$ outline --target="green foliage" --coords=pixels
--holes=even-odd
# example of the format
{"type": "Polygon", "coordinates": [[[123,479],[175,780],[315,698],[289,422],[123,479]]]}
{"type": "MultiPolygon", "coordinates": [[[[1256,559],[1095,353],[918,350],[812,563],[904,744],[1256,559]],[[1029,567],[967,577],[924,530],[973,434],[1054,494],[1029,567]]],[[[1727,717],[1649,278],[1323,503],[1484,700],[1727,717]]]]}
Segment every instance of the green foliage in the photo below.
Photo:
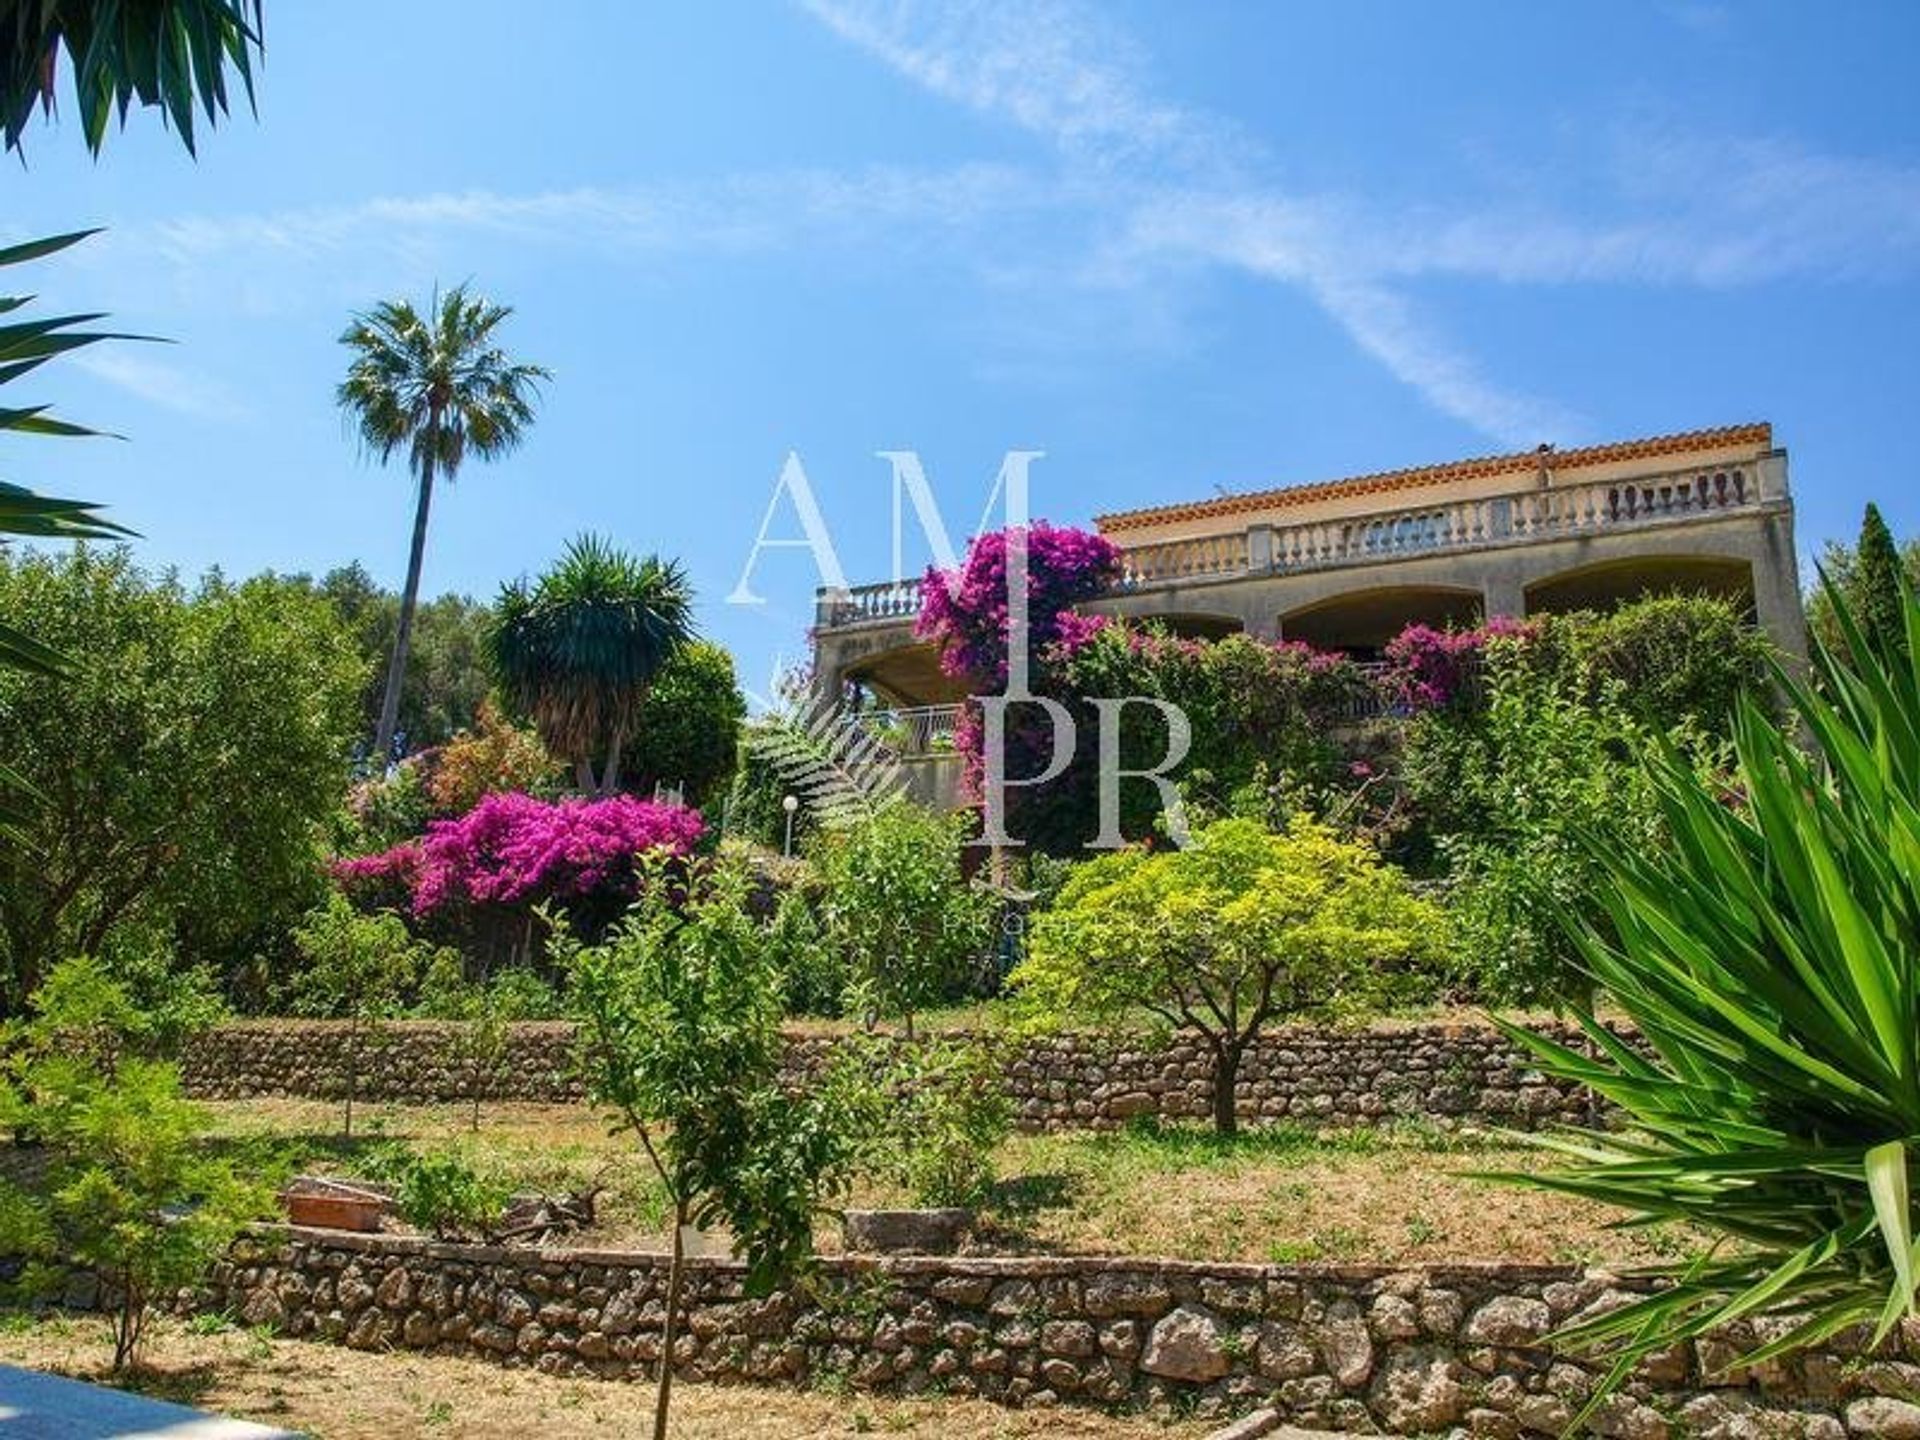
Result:
{"type": "Polygon", "coordinates": [[[1012,1107],[1003,1084],[1000,1057],[978,1040],[906,1044],[846,1042],[836,1062],[857,1072],[840,1080],[851,1094],[871,1096],[873,1112],[864,1130],[862,1170],[906,1189],[916,1205],[927,1207],[976,1207],[989,1200],[995,1179],[994,1153],[1011,1131],[1012,1107]]]}
{"type": "Polygon", "coordinates": [[[679,564],[653,555],[638,558],[589,533],[570,542],[559,562],[531,585],[517,581],[502,588],[487,637],[488,658],[504,697],[515,714],[530,720],[551,752],[576,767],[581,789],[608,796],[619,789],[620,762],[630,737],[637,736],[641,704],[673,654],[693,638],[692,590],[679,564]]]}
{"type": "Polygon", "coordinates": [[[209,990],[202,975],[176,976],[158,967],[125,966],[120,974],[95,957],[70,957],[51,968],[29,1002],[30,1016],[10,1023],[0,1035],[18,1056],[79,1055],[108,1071],[122,1057],[162,1058],[175,1056],[187,1040],[217,1024],[228,1013],[217,995],[209,990]]]}
{"type": "Polygon", "coordinates": [[[623,762],[631,786],[645,795],[657,784],[681,787],[688,804],[708,809],[727,787],[734,774],[746,705],[737,682],[732,656],[723,648],[709,642],[693,641],[674,649],[642,700],[623,762]]]}
{"type": "Polygon", "coordinates": [[[1917,1309],[1908,1152],[1920,1134],[1920,665],[1920,599],[1905,599],[1903,647],[1864,633],[1841,603],[1835,610],[1851,659],[1819,649],[1820,690],[1788,682],[1814,752],[1807,754],[1753,703],[1743,705],[1733,725],[1739,776],[1732,792],[1703,781],[1679,754],[1650,756],[1650,778],[1672,837],[1664,853],[1618,846],[1604,832],[1591,839],[1607,855],[1606,926],[1578,926],[1580,954],[1599,985],[1649,1042],[1646,1051],[1624,1045],[1585,1013],[1591,1056],[1507,1026],[1550,1073],[1590,1086],[1628,1116],[1627,1130],[1582,1132],[1556,1143],[1568,1164],[1527,1181],[1624,1208],[1643,1221],[1683,1218],[1733,1242],[1672,1272],[1670,1287],[1563,1333],[1563,1343],[1611,1348],[1616,1383],[1637,1358],[1763,1309],[1791,1319],[1789,1331],[1745,1361],[1820,1341],[1848,1324],[1875,1323],[1879,1337],[1917,1309]]]}
{"type": "Polygon", "coordinates": [[[337,892],[331,892],[324,905],[308,913],[291,936],[302,966],[290,986],[294,1013],[350,1021],[342,1133],[351,1137],[354,1106],[367,1047],[383,1038],[384,1024],[398,1015],[431,967],[449,962],[446,954],[415,938],[397,914],[364,914],[337,892]]]}
{"type": "MultiPolygon", "coordinates": [[[[1834,594],[1844,599],[1858,619],[1871,614],[1879,617],[1879,621],[1865,620],[1862,629],[1898,636],[1899,606],[1887,604],[1889,567],[1883,555],[1871,568],[1880,578],[1871,581],[1864,573],[1861,561],[1869,528],[1885,533],[1886,526],[1876,507],[1872,507],[1876,524],[1863,521],[1860,545],[1852,546],[1829,540],[1822,549],[1819,568],[1826,582],[1815,588],[1805,601],[1810,629],[1816,640],[1838,654],[1847,655],[1846,641],[1831,598],[1834,594]],[[1869,601],[1868,589],[1876,591],[1882,598],[1869,601]],[[1884,622],[1889,614],[1894,617],[1891,626],[1884,622]]],[[[1910,589],[1920,589],[1920,537],[1912,537],[1896,548],[1898,567],[1905,575],[1910,589]]],[[[1874,549],[1881,549],[1876,539],[1874,549]]]]}
{"type": "Polygon", "coordinates": [[[482,1173],[455,1151],[443,1150],[408,1156],[395,1173],[395,1210],[409,1224],[442,1240],[464,1240],[484,1237],[500,1216],[511,1196],[508,1184],[497,1176],[482,1173]]]}
{"type": "Polygon", "coordinates": [[[965,992],[977,964],[989,954],[994,937],[995,904],[990,894],[966,881],[961,866],[970,823],[965,815],[941,815],[905,801],[893,801],[847,827],[817,831],[807,846],[813,869],[811,888],[828,944],[845,959],[855,992],[845,1003],[850,1012],[905,1019],[911,1035],[914,1012],[965,992]]]}
{"type": "Polygon", "coordinates": [[[322,826],[345,788],[347,747],[362,668],[336,618],[315,598],[269,578],[234,585],[211,575],[194,591],[143,575],[124,552],[78,548],[62,554],[0,555],[0,611],[67,655],[68,673],[59,679],[0,668],[0,699],[11,760],[39,796],[22,825],[32,850],[0,849],[0,998],[15,1013],[50,961],[67,954],[108,954],[129,931],[230,974],[241,958],[319,898],[322,826]]]}
{"type": "Polygon", "coordinates": [[[71,68],[73,97],[87,148],[97,156],[111,118],[117,113],[123,126],[132,103],[159,108],[193,155],[196,101],[210,126],[229,111],[228,66],[237,75],[251,106],[254,58],[261,53],[262,0],[124,0],[110,5],[94,0],[40,0],[14,5],[1,21],[0,116],[7,151],[17,151],[36,109],[53,110],[59,60],[64,52],[71,68]]]}
{"type": "MultiPolygon", "coordinates": [[[[484,654],[484,636],[491,608],[466,596],[449,593],[416,605],[402,679],[396,733],[404,736],[408,753],[447,743],[477,723],[492,682],[484,654]]],[[[367,681],[360,696],[364,733],[371,735],[378,723],[386,660],[392,653],[398,626],[401,596],[378,585],[358,561],[326,572],[313,588],[336,609],[354,637],[367,666],[367,681]]]]}
{"type": "Polygon", "coordinates": [[[1222,1134],[1235,1130],[1234,1091],[1240,1057],[1266,1024],[1275,1019],[1349,1013],[1419,986],[1444,945],[1444,916],[1365,844],[1349,841],[1304,818],[1278,834],[1246,819],[1229,819],[1196,829],[1189,849],[1114,851],[1078,867],[1050,909],[1035,920],[1027,954],[1010,977],[1016,994],[1033,1014],[1053,1022],[1124,1017],[1139,1010],[1199,1031],[1214,1051],[1214,1122],[1222,1134]]]}
{"type": "Polygon", "coordinates": [[[482,700],[472,730],[463,732],[433,755],[432,775],[426,786],[432,812],[439,817],[465,815],[488,794],[518,791],[546,796],[555,793],[556,764],[535,733],[506,721],[489,700],[482,700]]]}
{"type": "Polygon", "coordinates": [[[1675,745],[1705,774],[1723,765],[1727,720],[1744,697],[1773,706],[1766,642],[1724,600],[1676,595],[1651,599],[1605,614],[1541,616],[1519,632],[1488,639],[1477,703],[1430,710],[1411,718],[1406,727],[1400,775],[1426,837],[1446,866],[1458,931],[1462,983],[1480,997],[1498,1003],[1531,1003],[1583,996],[1587,983],[1560,917],[1571,910],[1595,918],[1604,862],[1584,837],[1605,832],[1615,846],[1657,850],[1663,843],[1663,822],[1639,759],[1663,744],[1675,745]]]}
{"type": "MultiPolygon", "coordinates": [[[[1192,746],[1176,773],[1184,796],[1201,814],[1231,812],[1236,794],[1255,784],[1300,798],[1305,789],[1329,786],[1345,773],[1349,757],[1332,732],[1369,690],[1367,677],[1350,660],[1301,645],[1269,643],[1243,634],[1207,641],[1179,639],[1153,625],[1109,624],[1055,663],[1055,674],[1045,686],[1075,712],[1079,753],[1068,775],[1039,789],[1023,806],[1021,835],[1050,853],[1076,854],[1096,832],[1099,720],[1089,702],[1092,697],[1145,697],[1177,705],[1191,723],[1192,746]]],[[[1169,744],[1165,720],[1149,706],[1134,704],[1121,712],[1120,761],[1126,769],[1159,765],[1169,744]]],[[[1156,835],[1161,805],[1157,789],[1136,781],[1121,788],[1121,833],[1133,840],[1156,835]]]]}
{"type": "MultiPolygon", "coordinates": [[[[832,1085],[795,1095],[780,1087],[780,983],[760,924],[748,911],[752,880],[742,864],[725,860],[697,866],[687,876],[677,905],[664,868],[641,886],[639,901],[605,943],[588,948],[559,936],[554,950],[570,971],[572,1001],[581,1027],[580,1065],[591,1099],[615,1109],[640,1144],[674,1206],[674,1242],[662,1342],[664,1354],[675,1353],[684,1264],[683,1227],[724,1223],[749,1264],[749,1292],[763,1294],[802,1263],[810,1250],[812,1215],[845,1182],[854,1158],[851,1099],[832,1085]]],[[[655,1425],[656,1440],[665,1437],[672,1366],[662,1365],[655,1425]]]]}
{"type": "Polygon", "coordinates": [[[766,941],[780,984],[783,1012],[793,1015],[838,1016],[843,1014],[855,977],[846,953],[832,940],[812,898],[800,888],[782,891],[767,925],[766,941]]]}
{"type": "Polygon", "coordinates": [[[30,1188],[0,1183],[0,1252],[28,1261],[17,1283],[26,1291],[59,1291],[75,1267],[94,1275],[114,1313],[116,1371],[134,1361],[150,1305],[199,1280],[247,1221],[266,1209],[267,1193],[202,1144],[208,1118],[182,1096],[176,1069],[138,1053],[162,1040],[129,991],[92,961],[75,960],[58,967],[38,996],[32,1021],[12,1028],[0,1094],[0,1123],[18,1142],[42,1145],[49,1159],[44,1178],[30,1188]]]}
{"type": "Polygon", "coordinates": [[[1854,566],[1846,594],[1848,607],[1863,633],[1879,648],[1902,656],[1905,652],[1904,614],[1906,602],[1914,587],[1913,577],[1908,573],[1891,534],[1877,506],[1869,502],[1865,510],[1854,566]]]}
{"type": "Polygon", "coordinates": [[[415,1014],[455,1024],[449,1052],[462,1071],[470,1101],[470,1128],[477,1130],[483,1096],[502,1075],[509,1053],[512,1024],[553,1016],[559,1004],[551,989],[527,969],[509,969],[486,981],[469,982],[464,977],[460,957],[451,950],[441,950],[427,969],[415,1014]]]}

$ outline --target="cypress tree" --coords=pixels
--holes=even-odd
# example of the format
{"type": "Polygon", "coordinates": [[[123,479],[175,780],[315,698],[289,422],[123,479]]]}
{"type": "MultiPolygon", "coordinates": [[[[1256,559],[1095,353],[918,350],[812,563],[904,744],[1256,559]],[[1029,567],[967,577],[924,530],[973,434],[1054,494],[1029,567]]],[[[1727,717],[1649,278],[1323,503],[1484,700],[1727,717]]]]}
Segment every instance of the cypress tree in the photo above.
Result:
{"type": "Polygon", "coordinates": [[[1855,619],[1871,643],[1885,654],[1906,656],[1904,605],[1910,581],[1893,537],[1876,505],[1870,502],[1866,506],[1847,597],[1855,619]]]}

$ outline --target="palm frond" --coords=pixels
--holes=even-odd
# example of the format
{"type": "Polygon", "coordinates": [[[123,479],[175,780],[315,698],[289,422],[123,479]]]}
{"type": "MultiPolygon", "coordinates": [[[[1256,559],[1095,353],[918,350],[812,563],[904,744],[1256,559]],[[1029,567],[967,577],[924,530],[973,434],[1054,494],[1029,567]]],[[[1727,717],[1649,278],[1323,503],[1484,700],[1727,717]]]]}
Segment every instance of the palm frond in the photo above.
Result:
{"type": "Polygon", "coordinates": [[[817,696],[796,712],[774,716],[748,730],[746,744],[749,754],[769,767],[823,827],[833,829],[851,826],[906,795],[907,776],[898,756],[829,696],[817,696]]]}

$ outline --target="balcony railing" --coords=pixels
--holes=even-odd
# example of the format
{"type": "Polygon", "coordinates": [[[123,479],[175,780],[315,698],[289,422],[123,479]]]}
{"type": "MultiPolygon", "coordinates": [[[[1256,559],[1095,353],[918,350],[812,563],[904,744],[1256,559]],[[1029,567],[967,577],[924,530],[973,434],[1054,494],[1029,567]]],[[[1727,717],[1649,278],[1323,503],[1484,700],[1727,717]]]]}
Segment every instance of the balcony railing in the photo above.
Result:
{"type": "Polygon", "coordinates": [[[903,759],[950,751],[960,707],[956,704],[918,707],[863,710],[848,716],[849,723],[859,725],[870,735],[903,759]]]}
{"type": "MultiPolygon", "coordinates": [[[[1347,518],[1274,527],[1258,525],[1237,531],[1126,548],[1116,594],[1228,577],[1292,573],[1387,562],[1453,551],[1542,542],[1598,532],[1698,521],[1760,506],[1764,497],[1756,466],[1734,465],[1440,502],[1347,518]]],[[[920,608],[920,578],[859,587],[839,594],[821,591],[818,620],[827,628],[914,618],[920,608]]]]}

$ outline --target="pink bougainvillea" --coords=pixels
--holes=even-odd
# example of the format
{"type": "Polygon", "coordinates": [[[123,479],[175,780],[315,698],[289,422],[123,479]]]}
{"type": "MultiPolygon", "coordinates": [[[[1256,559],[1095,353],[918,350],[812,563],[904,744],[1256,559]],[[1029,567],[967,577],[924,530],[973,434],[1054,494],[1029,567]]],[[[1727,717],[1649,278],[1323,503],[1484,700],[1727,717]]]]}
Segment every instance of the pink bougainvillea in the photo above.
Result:
{"type": "Polygon", "coordinates": [[[699,812],[683,806],[658,804],[623,795],[600,800],[570,799],[549,803],[518,792],[489,794],[462,817],[432,822],[423,838],[380,854],[337,862],[333,872],[351,894],[405,881],[414,915],[425,916],[454,905],[530,905],[545,900],[631,892],[635,857],[644,852],[686,855],[700,839],[705,827],[699,812]]]}
{"type": "Polygon", "coordinates": [[[1506,617],[1496,617],[1477,628],[1465,630],[1438,630],[1423,624],[1410,625],[1387,645],[1385,655],[1391,667],[1390,680],[1401,702],[1418,711],[1446,707],[1462,697],[1479,674],[1489,640],[1531,634],[1526,622],[1506,617]]]}
{"type": "Polygon", "coordinates": [[[982,688],[997,687],[1006,681],[1009,613],[1007,574],[1008,535],[1022,532],[1026,539],[1029,653],[1037,658],[1046,647],[1061,641],[1084,642],[1099,622],[1073,614],[1071,607],[1106,591],[1120,576],[1120,550],[1103,536],[1038,520],[1020,532],[1004,530],[976,537],[956,573],[930,568],[924,580],[916,636],[938,642],[944,671],[982,688]]]}

